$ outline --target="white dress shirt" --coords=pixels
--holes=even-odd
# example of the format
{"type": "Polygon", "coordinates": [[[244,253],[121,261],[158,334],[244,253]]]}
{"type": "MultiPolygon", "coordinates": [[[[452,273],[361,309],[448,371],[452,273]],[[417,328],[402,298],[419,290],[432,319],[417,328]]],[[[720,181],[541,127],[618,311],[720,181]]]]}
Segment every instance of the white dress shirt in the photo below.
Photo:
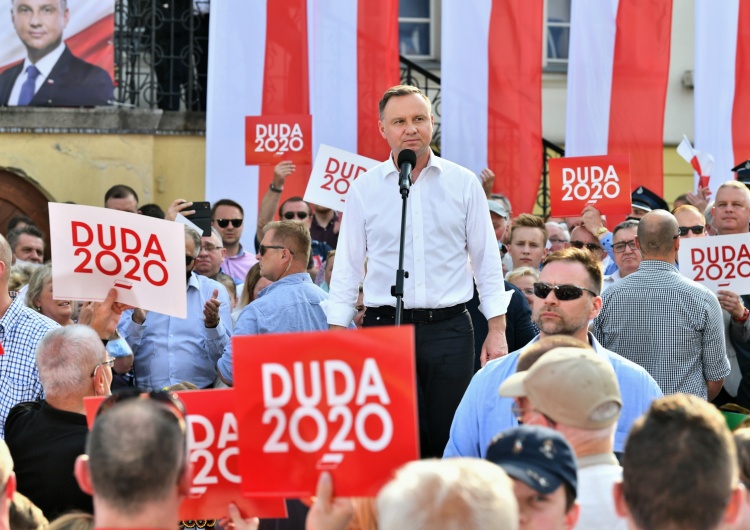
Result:
{"type": "MultiPolygon", "coordinates": [[[[473,295],[472,271],[475,277],[481,300],[480,310],[488,319],[505,313],[513,291],[505,291],[500,254],[490,217],[485,195],[477,177],[470,171],[431,153],[428,164],[411,187],[408,199],[405,232],[404,268],[409,274],[404,283],[404,308],[435,309],[449,307],[469,301],[473,295]]],[[[348,193],[339,237],[328,302],[325,306],[329,324],[347,326],[354,317],[359,284],[364,277],[364,303],[366,307],[395,306],[395,299],[391,294],[391,286],[395,284],[398,262],[402,206],[398,169],[390,158],[354,180],[348,193]],[[365,261],[367,257],[367,274],[365,278],[365,261]]]]}
{"type": "Polygon", "coordinates": [[[14,84],[7,104],[13,106],[18,105],[22,86],[28,77],[27,68],[33,64],[40,73],[35,81],[35,85],[34,94],[36,94],[44,83],[59,59],[65,50],[65,44],[61,42],[59,46],[45,56],[36,63],[31,63],[27,57],[24,61],[21,72],[16,79],[14,84]]]}

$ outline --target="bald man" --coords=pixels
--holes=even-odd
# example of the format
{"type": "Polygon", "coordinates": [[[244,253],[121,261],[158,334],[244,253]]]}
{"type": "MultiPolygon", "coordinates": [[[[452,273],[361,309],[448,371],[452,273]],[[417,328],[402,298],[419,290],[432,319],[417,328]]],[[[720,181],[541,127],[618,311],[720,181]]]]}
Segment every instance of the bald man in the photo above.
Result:
{"type": "Polygon", "coordinates": [[[675,216],[663,210],[656,210],[646,214],[639,222],[635,241],[643,259],[637,270],[602,293],[603,302],[600,314],[594,321],[594,334],[603,346],[644,367],[658,383],[664,394],[686,393],[710,400],[718,394],[731,368],[726,354],[721,307],[715,295],[706,288],[681,275],[674,265],[680,243],[679,226],[675,216]]]}

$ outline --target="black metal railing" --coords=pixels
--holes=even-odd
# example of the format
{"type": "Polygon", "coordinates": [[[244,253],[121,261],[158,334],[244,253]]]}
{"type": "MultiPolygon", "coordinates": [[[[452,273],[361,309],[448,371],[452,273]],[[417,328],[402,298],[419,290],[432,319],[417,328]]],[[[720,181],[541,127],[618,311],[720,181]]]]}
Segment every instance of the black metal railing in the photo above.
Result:
{"type": "Polygon", "coordinates": [[[549,217],[550,209],[549,180],[549,159],[554,158],[565,157],[565,150],[560,146],[542,138],[543,158],[542,177],[536,203],[542,211],[542,214],[545,219],[549,217]]]}
{"type": "Polygon", "coordinates": [[[116,0],[114,44],[115,50],[115,99],[117,104],[125,107],[158,108],[165,110],[186,110],[205,111],[205,90],[207,78],[208,12],[209,0],[116,0]]]}
{"type": "Polygon", "coordinates": [[[441,81],[439,77],[433,73],[403,56],[400,56],[401,66],[401,83],[418,87],[430,100],[432,104],[432,111],[436,118],[433,133],[432,147],[436,154],[440,155],[441,149],[441,81]]]}

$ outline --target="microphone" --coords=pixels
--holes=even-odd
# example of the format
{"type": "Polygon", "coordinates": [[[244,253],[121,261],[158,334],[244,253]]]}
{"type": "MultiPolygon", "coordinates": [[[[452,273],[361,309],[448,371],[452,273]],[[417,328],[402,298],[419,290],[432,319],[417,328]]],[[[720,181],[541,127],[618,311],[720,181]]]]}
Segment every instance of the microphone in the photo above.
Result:
{"type": "Polygon", "coordinates": [[[412,181],[412,170],[416,163],[416,154],[413,150],[405,149],[398,154],[397,164],[400,170],[399,177],[399,186],[402,194],[408,194],[412,181]]]}

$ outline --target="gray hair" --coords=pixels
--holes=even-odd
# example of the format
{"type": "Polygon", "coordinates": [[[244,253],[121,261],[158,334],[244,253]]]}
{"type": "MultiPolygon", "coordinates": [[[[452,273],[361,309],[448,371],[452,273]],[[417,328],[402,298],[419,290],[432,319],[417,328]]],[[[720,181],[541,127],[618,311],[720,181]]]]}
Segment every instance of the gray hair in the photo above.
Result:
{"type": "Polygon", "coordinates": [[[107,354],[101,339],[93,329],[87,326],[75,324],[54,329],[50,331],[39,341],[36,351],[36,361],[38,368],[40,381],[47,396],[56,397],[83,396],[87,394],[91,383],[91,373],[95,366],[107,359],[107,354]]]}
{"type": "Polygon", "coordinates": [[[25,299],[25,304],[30,308],[37,310],[38,306],[35,305],[36,300],[40,298],[46,283],[52,281],[52,272],[51,265],[47,264],[39,267],[33,272],[29,281],[25,299]]]}
{"type": "Polygon", "coordinates": [[[201,235],[188,225],[184,225],[185,237],[186,241],[192,239],[194,246],[194,250],[193,257],[197,257],[200,252],[201,248],[201,235]]]}

